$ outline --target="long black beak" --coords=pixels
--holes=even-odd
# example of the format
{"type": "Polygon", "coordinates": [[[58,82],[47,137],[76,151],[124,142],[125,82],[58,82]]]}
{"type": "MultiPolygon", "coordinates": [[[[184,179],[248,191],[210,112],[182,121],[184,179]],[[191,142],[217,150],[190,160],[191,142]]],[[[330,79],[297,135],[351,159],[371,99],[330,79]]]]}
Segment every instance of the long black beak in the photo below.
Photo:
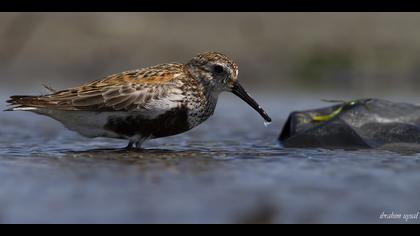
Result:
{"type": "Polygon", "coordinates": [[[259,104],[251,97],[239,83],[240,82],[236,82],[233,87],[232,89],[232,93],[236,95],[248,104],[258,112],[267,122],[271,122],[272,120],[269,116],[259,104]]]}

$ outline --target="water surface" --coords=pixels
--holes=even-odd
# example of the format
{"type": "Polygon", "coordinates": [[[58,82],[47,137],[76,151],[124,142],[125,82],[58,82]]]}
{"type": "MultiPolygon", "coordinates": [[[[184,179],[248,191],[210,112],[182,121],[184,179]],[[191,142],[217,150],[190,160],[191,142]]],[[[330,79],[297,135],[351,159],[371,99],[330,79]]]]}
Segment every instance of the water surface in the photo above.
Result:
{"type": "MultiPolygon", "coordinates": [[[[67,130],[55,121],[29,113],[0,113],[0,223],[328,223],[405,223],[404,220],[379,220],[381,213],[411,214],[420,211],[420,153],[410,147],[396,151],[378,150],[360,150],[288,149],[282,147],[276,140],[281,130],[284,121],[291,110],[317,107],[323,105],[318,99],[275,97],[258,98],[275,121],[267,129],[259,115],[237,99],[228,95],[222,97],[214,117],[204,124],[188,133],[172,137],[152,141],[145,144],[146,151],[129,152],[120,149],[128,143],[110,139],[87,139],[67,130]]],[[[420,223],[418,219],[408,223],[420,223]]]]}

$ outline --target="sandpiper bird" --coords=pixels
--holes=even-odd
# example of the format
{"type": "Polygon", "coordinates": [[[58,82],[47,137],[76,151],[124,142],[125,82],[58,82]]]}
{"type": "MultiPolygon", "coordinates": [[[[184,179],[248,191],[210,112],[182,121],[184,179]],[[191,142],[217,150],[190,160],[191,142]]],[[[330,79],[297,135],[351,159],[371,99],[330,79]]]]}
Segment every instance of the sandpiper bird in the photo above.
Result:
{"type": "Polygon", "coordinates": [[[60,91],[56,91],[48,87],[50,94],[39,96],[12,96],[8,102],[11,107],[6,111],[29,111],[48,116],[60,122],[69,129],[89,138],[102,137],[130,140],[127,148],[141,148],[142,143],[147,140],[175,135],[188,131],[208,119],[214,112],[219,94],[225,91],[230,91],[242,99],[257,111],[267,122],[271,122],[271,118],[244,89],[238,81],[238,67],[233,61],[223,54],[215,52],[208,52],[197,55],[186,64],[173,63],[163,64],[113,75],[78,87],[60,91]]]}

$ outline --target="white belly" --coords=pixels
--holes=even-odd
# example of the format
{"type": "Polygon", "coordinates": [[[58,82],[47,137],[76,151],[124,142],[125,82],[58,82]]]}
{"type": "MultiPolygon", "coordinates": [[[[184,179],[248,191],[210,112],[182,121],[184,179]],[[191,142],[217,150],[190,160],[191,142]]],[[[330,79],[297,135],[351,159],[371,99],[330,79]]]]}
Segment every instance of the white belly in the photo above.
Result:
{"type": "Polygon", "coordinates": [[[57,110],[37,109],[32,112],[50,117],[62,123],[65,127],[82,135],[86,137],[92,138],[99,137],[118,138],[127,139],[131,137],[123,137],[111,131],[103,129],[110,116],[116,117],[117,116],[125,117],[127,114],[120,112],[101,112],[79,111],[63,111],[57,110]]]}

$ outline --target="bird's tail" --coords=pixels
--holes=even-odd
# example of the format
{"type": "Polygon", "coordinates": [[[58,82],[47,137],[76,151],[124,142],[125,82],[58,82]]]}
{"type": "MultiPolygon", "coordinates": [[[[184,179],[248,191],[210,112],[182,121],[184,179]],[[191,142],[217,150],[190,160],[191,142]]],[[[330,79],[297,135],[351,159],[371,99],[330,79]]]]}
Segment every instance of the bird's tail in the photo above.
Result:
{"type": "MultiPolygon", "coordinates": [[[[31,96],[21,95],[17,95],[15,96],[11,96],[8,101],[7,99],[8,107],[5,111],[31,111],[36,110],[39,108],[46,107],[47,104],[48,106],[48,101],[46,100],[46,96],[31,96]]],[[[55,93],[58,91],[47,85],[43,84],[44,88],[49,92],[51,93],[55,93]]]]}
{"type": "Polygon", "coordinates": [[[16,95],[18,96],[13,96],[8,100],[7,101],[9,107],[4,111],[27,111],[36,110],[37,108],[42,106],[42,102],[39,98],[41,97],[37,96],[26,96],[16,95]]]}

